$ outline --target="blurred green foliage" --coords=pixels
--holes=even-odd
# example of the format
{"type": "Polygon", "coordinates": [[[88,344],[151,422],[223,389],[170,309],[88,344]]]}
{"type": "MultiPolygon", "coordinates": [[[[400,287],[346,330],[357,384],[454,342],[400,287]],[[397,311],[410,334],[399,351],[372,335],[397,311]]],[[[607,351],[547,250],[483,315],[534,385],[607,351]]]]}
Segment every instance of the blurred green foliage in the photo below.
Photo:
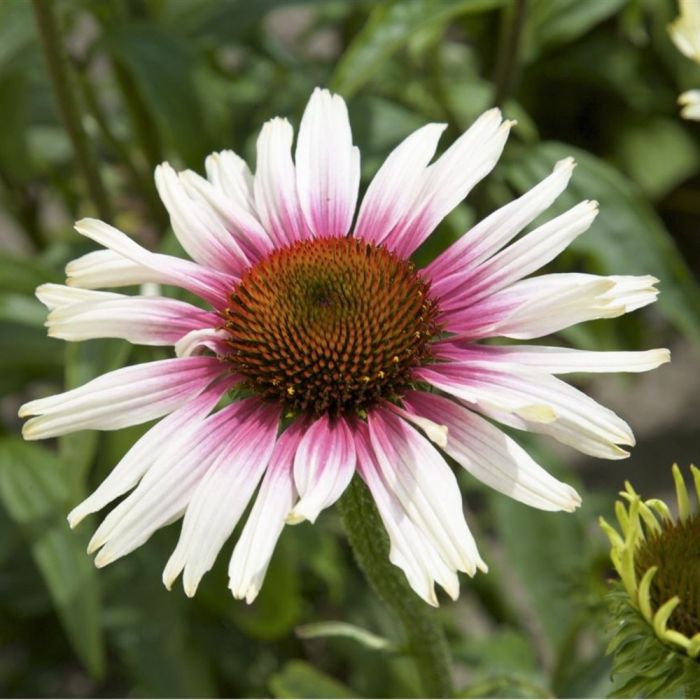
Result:
{"type": "MultiPolygon", "coordinates": [[[[263,121],[280,113],[297,122],[313,86],[327,84],[348,98],[355,138],[362,151],[364,185],[393,146],[427,120],[447,121],[452,138],[501,95],[506,115],[519,120],[501,163],[416,255],[420,262],[430,259],[476,219],[530,186],[564,156],[574,154],[579,164],[570,188],[554,209],[584,198],[599,199],[602,213],[594,226],[551,269],[657,275],[663,291],[659,305],[621,324],[587,324],[562,336],[571,343],[592,348],[650,347],[700,337],[700,289],[692,271],[699,268],[700,138],[697,125],[678,119],[676,94],[700,84],[700,69],[675,51],[665,27],[677,12],[673,0],[427,0],[294,2],[275,0],[55,0],[85,128],[98,160],[117,224],[150,248],[178,251],[150,176],[162,159],[201,171],[207,152],[231,147],[253,162],[255,136],[263,121]]],[[[64,514],[102,478],[145,428],[69,436],[41,447],[20,441],[16,408],[27,398],[79,384],[111,368],[160,356],[154,351],[105,340],[70,346],[45,337],[43,309],[32,295],[38,283],[61,280],[64,263],[91,248],[71,230],[73,220],[95,213],[58,114],[29,1],[0,1],[0,507],[0,694],[6,696],[139,696],[412,697],[419,693],[414,667],[403,653],[395,623],[374,598],[354,565],[335,513],[327,511],[316,526],[302,525],[285,531],[258,600],[251,607],[229,598],[223,555],[193,601],[161,587],[160,574],[176,536],[176,525],[160,533],[136,553],[98,573],[83,550],[94,520],[70,533],[64,514]]],[[[442,606],[462,697],[600,696],[611,690],[604,638],[605,545],[597,533],[594,515],[610,507],[612,498],[586,492],[583,509],[573,516],[540,513],[487,492],[460,473],[475,531],[492,572],[464,582],[461,600],[442,606]]],[[[575,481],[556,457],[531,441],[543,461],[575,481]]]]}

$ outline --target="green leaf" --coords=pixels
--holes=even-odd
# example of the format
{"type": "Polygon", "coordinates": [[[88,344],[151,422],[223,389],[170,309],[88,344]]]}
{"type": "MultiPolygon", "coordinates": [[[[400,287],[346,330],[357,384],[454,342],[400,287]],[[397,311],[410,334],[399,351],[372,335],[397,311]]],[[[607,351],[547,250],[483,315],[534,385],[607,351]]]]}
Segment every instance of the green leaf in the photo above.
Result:
{"type": "Polygon", "coordinates": [[[604,274],[653,275],[659,279],[660,294],[657,308],[684,333],[700,340],[700,289],[672,238],[652,207],[635,186],[613,167],[593,155],[569,145],[556,142],[544,142],[533,147],[517,151],[517,161],[509,161],[505,176],[518,191],[524,191],[549,174],[555,162],[568,156],[574,156],[578,164],[569,187],[548,212],[549,217],[565,210],[584,199],[596,199],[600,204],[600,213],[590,230],[575,240],[569,249],[590,257],[595,263],[597,270],[604,274]]]}
{"type": "Polygon", "coordinates": [[[142,98],[173,149],[181,154],[187,162],[199,165],[208,151],[202,110],[195,87],[193,75],[195,63],[189,46],[172,32],[163,27],[150,23],[136,22],[111,29],[105,38],[105,44],[112,55],[128,72],[134,81],[142,98]]]}
{"type": "Polygon", "coordinates": [[[270,689],[275,697],[284,699],[303,698],[352,698],[357,696],[351,689],[302,660],[292,660],[285,664],[281,671],[272,676],[269,682],[270,689]]]}
{"type": "Polygon", "coordinates": [[[295,631],[297,636],[302,639],[308,639],[330,637],[338,637],[352,639],[368,649],[386,651],[394,650],[395,646],[392,642],[369,631],[352,624],[340,621],[327,621],[307,624],[297,627],[295,631]]]}
{"type": "Polygon", "coordinates": [[[626,123],[620,128],[616,142],[616,155],[621,167],[646,195],[655,200],[660,199],[676,186],[696,172],[700,163],[700,148],[680,120],[666,117],[647,118],[638,124],[626,123]]]}
{"type": "Polygon", "coordinates": [[[486,11],[502,5],[505,0],[394,0],[378,4],[372,11],[364,27],[355,37],[339,62],[330,81],[331,88],[349,98],[354,94],[379,70],[384,62],[404,46],[409,39],[418,32],[425,31],[434,25],[446,23],[461,15],[486,11]]]}
{"type": "Polygon", "coordinates": [[[49,282],[61,283],[61,276],[50,269],[33,261],[6,253],[0,253],[0,291],[3,291],[33,296],[37,286],[49,282]]]}
{"type": "Polygon", "coordinates": [[[627,0],[568,0],[532,0],[528,5],[524,35],[524,54],[527,60],[533,60],[541,51],[553,46],[572,42],[601,22],[614,14],[627,3],[627,0]]]}
{"type": "Polygon", "coordinates": [[[60,478],[60,461],[55,454],[39,446],[27,443],[17,438],[7,438],[0,441],[0,500],[11,517],[20,527],[31,548],[32,555],[45,583],[67,636],[76,653],[94,676],[100,676],[104,668],[104,646],[100,618],[100,607],[98,583],[95,569],[84,551],[85,544],[82,538],[70,532],[64,516],[67,509],[68,490],[60,478]]]}

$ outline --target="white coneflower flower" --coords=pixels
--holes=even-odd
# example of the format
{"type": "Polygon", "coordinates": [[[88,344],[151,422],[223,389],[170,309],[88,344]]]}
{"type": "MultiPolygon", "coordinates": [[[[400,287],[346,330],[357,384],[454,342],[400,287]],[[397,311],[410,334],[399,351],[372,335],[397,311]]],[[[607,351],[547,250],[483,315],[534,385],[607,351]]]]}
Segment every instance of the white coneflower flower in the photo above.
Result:
{"type": "MultiPolygon", "coordinates": [[[[668,26],[671,37],[679,51],[692,60],[700,64],[700,2],[696,0],[679,0],[679,16],[668,26]]],[[[700,90],[687,90],[679,96],[678,101],[681,106],[681,116],[687,119],[700,120],[700,90]]]]}
{"type": "Polygon", "coordinates": [[[178,239],[195,262],[149,252],[106,222],[81,220],[76,230],[105,247],[68,264],[68,286],[43,285],[37,295],[49,308],[49,334],[69,340],[116,336],[140,344],[175,346],[176,358],[119,369],[63,394],[23,405],[26,439],[46,438],[81,429],[115,429],[166,416],[137,442],[96,491],[69,514],[71,526],[133,489],[101,523],[89,546],[101,567],[144,543],[154,531],[184,514],[181,537],[163,573],[168,588],[182,571],[186,593],[192,596],[260,484],[258,495],[230,562],[230,586],[236,598],[255,599],[284,521],[313,520],[340,497],[356,471],[370,489],[391,540],[391,560],[403,569],[414,591],[434,605],[436,581],[454,598],[458,593],[457,573],[486,569],[466,523],[457,481],[441,450],[489,486],[538,509],[573,511],[581,502],[574,489],[552,477],[488,418],[524,430],[547,434],[592,456],[621,459],[635,440],[626,422],[554,375],[572,372],[647,371],[670,359],[667,350],[598,353],[531,345],[486,346],[479,342],[495,335],[528,340],[589,319],[617,316],[655,301],[654,278],[556,274],[524,279],[550,261],[593,223],[598,206],[585,201],[507,245],[564,191],[575,164],[567,159],[530,191],[482,221],[423,270],[416,270],[409,257],[498,160],[511,126],[496,109],[486,113],[440,157],[432,162],[444,124],[429,124],[407,137],[390,155],[371,182],[352,229],[360,178],[360,164],[343,98],[317,88],[306,107],[292,160],[292,127],[284,118],[266,122],[258,138],[256,176],[229,150],[208,157],[207,178],[161,165],[155,179],[178,239]],[[148,283],[179,286],[201,297],[210,310],[162,297],[133,297],[91,289],[148,283]],[[232,387],[243,387],[247,396],[213,410],[232,387]]]}

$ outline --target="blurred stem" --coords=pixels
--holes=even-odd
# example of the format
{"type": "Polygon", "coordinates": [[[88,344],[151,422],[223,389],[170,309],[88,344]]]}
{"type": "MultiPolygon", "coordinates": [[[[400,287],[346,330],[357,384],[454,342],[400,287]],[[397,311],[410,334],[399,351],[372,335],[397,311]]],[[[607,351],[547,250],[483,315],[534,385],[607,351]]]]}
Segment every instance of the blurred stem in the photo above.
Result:
{"type": "Polygon", "coordinates": [[[423,685],[423,689],[427,697],[445,698],[454,696],[451,678],[451,665],[448,648],[444,632],[432,609],[422,602],[410,588],[402,572],[389,561],[389,543],[382,523],[371,496],[363,482],[356,476],[339,502],[343,523],[358,563],[375,592],[401,621],[406,635],[409,651],[414,657],[423,685]]]}
{"type": "Polygon", "coordinates": [[[146,203],[151,217],[155,223],[162,227],[168,224],[151,177],[136,166],[128,150],[124,144],[113,132],[88,75],[87,76],[84,68],[76,71],[76,73],[85,103],[95,120],[104,140],[127,170],[131,179],[133,188],[139,193],[146,203]]]}
{"type": "Polygon", "coordinates": [[[61,117],[73,147],[77,164],[99,216],[106,220],[111,219],[111,209],[94,153],[82,124],[80,110],[71,79],[71,68],[62,42],[61,33],[55,13],[57,4],[51,0],[32,0],[35,17],[55,97],[57,101],[61,117]]]}
{"type": "Polygon", "coordinates": [[[493,81],[494,85],[494,96],[493,105],[501,106],[510,94],[512,88],[519,59],[522,33],[527,12],[527,0],[514,0],[513,6],[504,10],[504,22],[499,41],[499,45],[493,81]]]}

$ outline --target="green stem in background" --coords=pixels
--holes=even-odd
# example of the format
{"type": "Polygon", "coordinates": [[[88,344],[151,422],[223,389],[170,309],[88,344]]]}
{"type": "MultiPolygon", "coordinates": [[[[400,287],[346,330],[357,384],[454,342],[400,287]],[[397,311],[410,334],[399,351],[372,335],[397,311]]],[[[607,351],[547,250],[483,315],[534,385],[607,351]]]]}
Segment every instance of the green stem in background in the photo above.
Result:
{"type": "Polygon", "coordinates": [[[519,59],[521,40],[527,12],[527,0],[515,0],[513,6],[505,9],[504,24],[499,41],[499,46],[493,80],[494,86],[494,94],[493,105],[501,106],[509,95],[512,88],[519,59]]]}
{"type": "Polygon", "coordinates": [[[55,13],[57,5],[53,0],[33,0],[34,13],[55,97],[57,101],[61,117],[73,147],[77,164],[99,216],[106,220],[112,219],[108,198],[92,148],[82,124],[80,110],[71,79],[71,68],[62,42],[61,33],[55,13]]]}
{"type": "Polygon", "coordinates": [[[444,632],[433,610],[417,597],[410,588],[402,572],[389,561],[389,543],[383,525],[369,492],[359,477],[355,477],[339,502],[343,523],[356,558],[367,579],[377,594],[396,615],[403,625],[409,650],[415,660],[423,685],[424,694],[428,697],[445,698],[454,696],[451,678],[451,666],[448,648],[444,632]]]}
{"type": "Polygon", "coordinates": [[[85,104],[95,120],[103,139],[128,172],[133,188],[143,199],[155,224],[162,228],[167,227],[167,219],[164,208],[162,207],[150,173],[143,172],[134,162],[128,149],[113,131],[84,66],[77,66],[76,74],[85,104]]]}

